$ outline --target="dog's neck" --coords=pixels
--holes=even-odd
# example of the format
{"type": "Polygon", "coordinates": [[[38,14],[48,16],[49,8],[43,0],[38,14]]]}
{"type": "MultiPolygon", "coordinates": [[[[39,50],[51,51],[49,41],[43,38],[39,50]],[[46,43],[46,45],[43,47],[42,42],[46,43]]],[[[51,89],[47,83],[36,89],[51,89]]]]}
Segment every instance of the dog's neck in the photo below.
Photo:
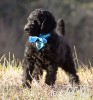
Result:
{"type": "Polygon", "coordinates": [[[47,39],[51,36],[51,33],[49,33],[45,35],[43,35],[42,33],[38,36],[40,37],[34,36],[29,36],[29,42],[31,43],[35,43],[35,45],[37,49],[38,50],[42,49],[47,43],[47,39]]]}

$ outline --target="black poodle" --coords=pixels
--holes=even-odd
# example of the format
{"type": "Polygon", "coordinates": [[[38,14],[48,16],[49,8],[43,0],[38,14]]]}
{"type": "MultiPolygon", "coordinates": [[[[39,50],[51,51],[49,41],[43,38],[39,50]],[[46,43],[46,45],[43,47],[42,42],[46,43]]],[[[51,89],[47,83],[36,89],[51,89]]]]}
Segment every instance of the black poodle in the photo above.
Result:
{"type": "Polygon", "coordinates": [[[69,78],[69,82],[73,85],[79,84],[79,78],[77,74],[76,75],[76,71],[72,55],[71,49],[68,43],[65,38],[64,33],[64,22],[60,20],[59,22],[58,20],[58,26],[57,24],[54,17],[48,10],[42,9],[35,9],[30,15],[27,20],[29,20],[28,21],[24,28],[25,32],[28,36],[28,37],[25,47],[26,45],[25,50],[24,57],[22,65],[23,69],[23,77],[22,82],[23,80],[23,86],[26,86],[30,88],[31,86],[32,79],[34,78],[38,80],[39,80],[39,75],[42,75],[43,73],[43,69],[46,70],[47,74],[46,75],[45,83],[49,85],[53,85],[55,84],[56,76],[58,68],[59,67],[60,67],[68,74],[69,78]],[[57,30],[63,29],[60,31],[56,31],[56,24],[57,26],[57,30]]]}

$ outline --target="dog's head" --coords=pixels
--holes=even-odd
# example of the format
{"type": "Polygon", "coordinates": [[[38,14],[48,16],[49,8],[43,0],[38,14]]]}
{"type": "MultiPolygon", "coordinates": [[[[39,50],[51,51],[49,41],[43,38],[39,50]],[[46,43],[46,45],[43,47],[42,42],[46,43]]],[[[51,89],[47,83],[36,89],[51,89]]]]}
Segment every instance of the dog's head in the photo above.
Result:
{"type": "Polygon", "coordinates": [[[48,11],[44,9],[37,9],[33,11],[30,15],[27,20],[28,20],[28,21],[24,28],[24,30],[30,37],[30,35],[35,36],[39,36],[40,33],[44,34],[44,35],[48,33],[53,31],[54,30],[56,26],[56,22],[54,16],[48,11]]]}

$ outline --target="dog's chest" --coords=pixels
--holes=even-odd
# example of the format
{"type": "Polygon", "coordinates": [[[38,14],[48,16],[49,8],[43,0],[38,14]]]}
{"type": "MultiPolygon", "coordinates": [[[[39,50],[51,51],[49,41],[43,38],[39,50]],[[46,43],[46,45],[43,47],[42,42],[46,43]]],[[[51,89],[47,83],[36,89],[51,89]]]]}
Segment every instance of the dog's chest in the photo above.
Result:
{"type": "Polygon", "coordinates": [[[56,56],[54,48],[53,50],[50,45],[46,45],[45,47],[40,50],[37,50],[35,47],[34,53],[31,53],[32,55],[36,60],[36,62],[38,62],[42,64],[43,65],[47,65],[47,64],[55,62],[55,57],[56,59],[55,55],[56,56]]]}
{"type": "Polygon", "coordinates": [[[45,61],[52,61],[54,55],[55,55],[52,49],[47,46],[46,47],[37,52],[37,56],[39,60],[40,58],[44,64],[45,61]]]}

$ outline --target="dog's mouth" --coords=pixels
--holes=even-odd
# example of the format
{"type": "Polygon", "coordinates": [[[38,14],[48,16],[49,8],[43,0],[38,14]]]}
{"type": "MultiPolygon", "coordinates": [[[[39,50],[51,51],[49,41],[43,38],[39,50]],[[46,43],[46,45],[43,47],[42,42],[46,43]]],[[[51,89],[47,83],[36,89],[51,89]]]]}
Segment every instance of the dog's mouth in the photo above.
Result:
{"type": "Polygon", "coordinates": [[[30,35],[30,30],[24,30],[24,32],[28,35],[30,35]]]}
{"type": "Polygon", "coordinates": [[[34,26],[32,25],[28,27],[26,27],[25,26],[24,31],[27,35],[31,35],[29,34],[33,33],[34,29],[34,26]]]}

